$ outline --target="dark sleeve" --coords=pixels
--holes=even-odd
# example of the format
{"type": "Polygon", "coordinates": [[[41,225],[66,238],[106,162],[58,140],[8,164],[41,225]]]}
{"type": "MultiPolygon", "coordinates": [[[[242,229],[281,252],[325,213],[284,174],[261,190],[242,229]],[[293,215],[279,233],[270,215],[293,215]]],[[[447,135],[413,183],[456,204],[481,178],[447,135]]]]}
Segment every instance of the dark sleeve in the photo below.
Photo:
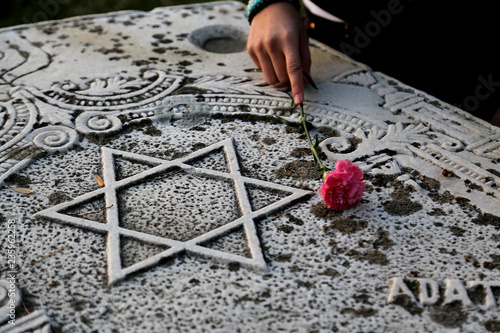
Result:
{"type": "Polygon", "coordinates": [[[346,0],[342,1],[336,0],[312,0],[315,4],[324,10],[338,17],[352,25],[364,24],[370,16],[370,12],[374,10],[376,11],[388,6],[388,0],[381,1],[377,0],[364,1],[360,0],[346,0]]]}

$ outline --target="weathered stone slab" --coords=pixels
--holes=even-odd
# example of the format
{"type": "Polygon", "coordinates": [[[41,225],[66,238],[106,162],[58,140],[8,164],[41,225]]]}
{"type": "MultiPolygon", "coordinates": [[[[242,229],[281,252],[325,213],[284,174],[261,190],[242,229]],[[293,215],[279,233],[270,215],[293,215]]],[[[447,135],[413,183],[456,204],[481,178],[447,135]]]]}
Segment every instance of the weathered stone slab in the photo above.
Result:
{"type": "Polygon", "coordinates": [[[281,123],[276,116],[298,121],[298,111],[291,108],[286,90],[266,85],[261,74],[243,71],[254,66],[244,49],[248,26],[243,5],[234,1],[181,7],[159,8],[151,12],[121,12],[4,29],[0,31],[0,204],[2,263],[0,294],[2,313],[0,331],[52,330],[66,332],[238,332],[397,332],[499,331],[500,273],[500,130],[438,100],[359,64],[316,42],[312,41],[313,77],[320,90],[307,87],[305,109],[319,139],[326,165],[333,168],[336,160],[349,158],[364,170],[368,188],[360,204],[345,212],[327,210],[316,192],[322,182],[302,133],[281,123]]]}

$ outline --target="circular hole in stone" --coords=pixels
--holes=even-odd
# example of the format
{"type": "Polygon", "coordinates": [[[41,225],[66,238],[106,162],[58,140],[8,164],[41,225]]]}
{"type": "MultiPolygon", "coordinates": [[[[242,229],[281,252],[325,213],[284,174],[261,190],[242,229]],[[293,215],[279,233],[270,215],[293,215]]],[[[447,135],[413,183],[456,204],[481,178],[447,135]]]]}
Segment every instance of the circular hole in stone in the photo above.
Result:
{"type": "Polygon", "coordinates": [[[213,25],[194,30],[189,36],[189,41],[197,47],[208,52],[219,53],[234,53],[246,50],[247,33],[241,29],[230,25],[213,25]]]}

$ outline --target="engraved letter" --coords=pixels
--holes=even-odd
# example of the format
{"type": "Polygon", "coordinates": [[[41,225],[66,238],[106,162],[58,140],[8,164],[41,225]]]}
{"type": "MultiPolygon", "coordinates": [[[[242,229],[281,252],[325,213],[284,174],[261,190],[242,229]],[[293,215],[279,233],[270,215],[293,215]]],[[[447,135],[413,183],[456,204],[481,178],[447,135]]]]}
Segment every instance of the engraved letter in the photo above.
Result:
{"type": "Polygon", "coordinates": [[[421,304],[426,305],[431,305],[435,304],[438,300],[440,295],[439,294],[439,290],[437,282],[431,279],[426,279],[422,278],[418,279],[419,285],[419,300],[421,304]]]}
{"type": "Polygon", "coordinates": [[[415,298],[414,296],[405,283],[404,284],[403,278],[399,277],[395,277],[391,279],[392,283],[390,289],[389,288],[389,293],[387,301],[388,303],[392,303],[395,299],[397,297],[403,295],[405,295],[409,296],[412,301],[415,302],[415,298]]]}
{"type": "Polygon", "coordinates": [[[491,289],[491,287],[500,287],[500,281],[484,282],[486,281],[472,281],[468,282],[469,287],[474,287],[480,285],[485,289],[486,296],[485,300],[485,304],[486,308],[491,309],[497,308],[496,307],[496,305],[495,298],[491,289]]]}
{"type": "Polygon", "coordinates": [[[454,279],[445,279],[445,286],[446,286],[443,304],[447,304],[456,301],[461,301],[464,307],[468,307],[473,305],[467,294],[466,290],[460,280],[454,279]]]}

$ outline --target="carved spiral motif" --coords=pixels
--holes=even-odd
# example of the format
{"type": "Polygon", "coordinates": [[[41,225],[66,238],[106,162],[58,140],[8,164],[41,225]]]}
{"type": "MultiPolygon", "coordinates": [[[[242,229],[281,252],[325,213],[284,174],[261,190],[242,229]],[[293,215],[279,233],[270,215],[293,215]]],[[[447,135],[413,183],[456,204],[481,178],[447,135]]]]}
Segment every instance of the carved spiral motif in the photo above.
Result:
{"type": "Polygon", "coordinates": [[[96,117],[90,118],[87,122],[87,126],[91,129],[98,131],[101,131],[112,130],[117,127],[121,125],[120,121],[117,117],[113,116],[104,117],[102,116],[98,116],[96,117]]]}
{"type": "Polygon", "coordinates": [[[43,149],[48,152],[65,151],[73,146],[78,139],[78,135],[76,131],[70,128],[63,126],[50,126],[41,128],[34,131],[31,135],[32,141],[34,144],[36,146],[43,149]]]}
{"type": "Polygon", "coordinates": [[[80,115],[75,121],[76,125],[76,129],[81,133],[86,134],[94,134],[114,132],[119,131],[122,127],[122,122],[117,116],[113,115],[106,115],[98,114],[90,112],[87,112],[80,115]]]}
{"type": "Polygon", "coordinates": [[[460,141],[450,138],[450,139],[446,141],[441,144],[441,148],[453,152],[457,152],[461,151],[465,149],[464,145],[460,141]]]}
{"type": "Polygon", "coordinates": [[[344,153],[351,149],[351,144],[346,138],[342,137],[332,137],[326,139],[320,143],[320,147],[324,150],[335,153],[344,153]]]}

